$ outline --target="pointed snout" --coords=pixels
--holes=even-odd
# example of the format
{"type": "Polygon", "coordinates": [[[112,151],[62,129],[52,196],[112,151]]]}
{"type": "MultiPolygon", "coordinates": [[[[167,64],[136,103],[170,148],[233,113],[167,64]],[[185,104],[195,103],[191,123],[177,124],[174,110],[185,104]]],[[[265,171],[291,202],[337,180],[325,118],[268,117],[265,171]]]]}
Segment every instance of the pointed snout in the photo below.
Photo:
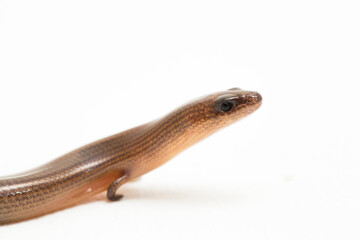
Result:
{"type": "Polygon", "coordinates": [[[261,103],[262,101],[262,96],[257,92],[252,92],[248,94],[247,95],[247,102],[250,103],[261,103]]]}
{"type": "Polygon", "coordinates": [[[232,94],[236,94],[238,96],[236,97],[239,105],[243,105],[244,104],[248,106],[260,106],[262,102],[262,97],[258,92],[252,91],[244,90],[240,88],[232,88],[227,90],[232,94]]]}

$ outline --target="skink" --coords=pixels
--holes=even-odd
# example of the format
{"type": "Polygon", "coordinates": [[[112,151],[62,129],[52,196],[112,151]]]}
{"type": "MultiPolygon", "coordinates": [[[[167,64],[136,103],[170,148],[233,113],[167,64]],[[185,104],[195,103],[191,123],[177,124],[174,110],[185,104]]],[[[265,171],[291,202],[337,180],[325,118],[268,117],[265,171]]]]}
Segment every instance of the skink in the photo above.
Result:
{"type": "Polygon", "coordinates": [[[119,200],[122,196],[116,193],[120,186],[160,166],[183,150],[220,129],[253,112],[261,106],[262,98],[259,93],[235,88],[215,93],[194,100],[176,109],[164,117],[87,145],[58,158],[42,166],[20,174],[0,178],[0,224],[6,224],[36,217],[68,207],[94,195],[107,190],[107,198],[111,201],[119,200]]]}

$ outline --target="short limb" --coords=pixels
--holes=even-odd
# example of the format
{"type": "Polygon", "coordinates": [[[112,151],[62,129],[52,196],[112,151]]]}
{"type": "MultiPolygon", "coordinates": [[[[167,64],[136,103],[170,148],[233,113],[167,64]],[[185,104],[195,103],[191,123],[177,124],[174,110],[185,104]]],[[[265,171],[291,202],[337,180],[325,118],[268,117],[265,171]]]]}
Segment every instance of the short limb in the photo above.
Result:
{"type": "Polygon", "coordinates": [[[123,196],[124,195],[116,194],[116,191],[126,182],[124,181],[128,179],[128,175],[126,174],[124,174],[124,175],[117,179],[113,182],[110,185],[107,192],[107,198],[111,201],[115,201],[120,200],[123,196]]]}

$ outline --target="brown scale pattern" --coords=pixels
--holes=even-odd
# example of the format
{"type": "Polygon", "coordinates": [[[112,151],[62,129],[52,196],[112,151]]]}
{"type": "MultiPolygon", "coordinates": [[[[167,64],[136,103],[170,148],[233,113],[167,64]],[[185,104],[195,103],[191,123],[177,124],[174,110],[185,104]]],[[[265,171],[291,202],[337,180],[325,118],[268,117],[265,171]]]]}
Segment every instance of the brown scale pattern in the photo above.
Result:
{"type": "Polygon", "coordinates": [[[71,206],[91,196],[106,190],[112,182],[126,174],[128,177],[126,181],[136,178],[160,166],[180,152],[193,144],[254,111],[261,105],[262,98],[258,93],[239,89],[231,89],[197,99],[177,109],[171,113],[157,120],[95,142],[80,148],[54,160],[38,168],[19,174],[0,178],[0,225],[19,221],[39,216],[71,206]],[[220,111],[218,105],[225,101],[230,101],[234,107],[229,111],[220,111]]]}

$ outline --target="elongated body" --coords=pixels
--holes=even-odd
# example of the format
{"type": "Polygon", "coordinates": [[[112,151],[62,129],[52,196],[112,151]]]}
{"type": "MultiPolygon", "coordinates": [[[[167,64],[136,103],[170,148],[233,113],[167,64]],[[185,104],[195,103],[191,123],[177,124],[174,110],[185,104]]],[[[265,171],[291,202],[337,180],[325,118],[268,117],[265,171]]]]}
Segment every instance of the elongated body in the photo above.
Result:
{"type": "Polygon", "coordinates": [[[87,145],[54,160],[45,165],[27,172],[11,176],[0,178],[0,224],[9,223],[31,218],[71,206],[93,195],[107,190],[107,196],[109,200],[119,200],[122,195],[116,195],[116,191],[121,185],[150,171],[160,166],[181,151],[218,130],[255,111],[261,104],[261,95],[257,93],[234,88],[199,98],[175,110],[162,118],[87,145]]]}

